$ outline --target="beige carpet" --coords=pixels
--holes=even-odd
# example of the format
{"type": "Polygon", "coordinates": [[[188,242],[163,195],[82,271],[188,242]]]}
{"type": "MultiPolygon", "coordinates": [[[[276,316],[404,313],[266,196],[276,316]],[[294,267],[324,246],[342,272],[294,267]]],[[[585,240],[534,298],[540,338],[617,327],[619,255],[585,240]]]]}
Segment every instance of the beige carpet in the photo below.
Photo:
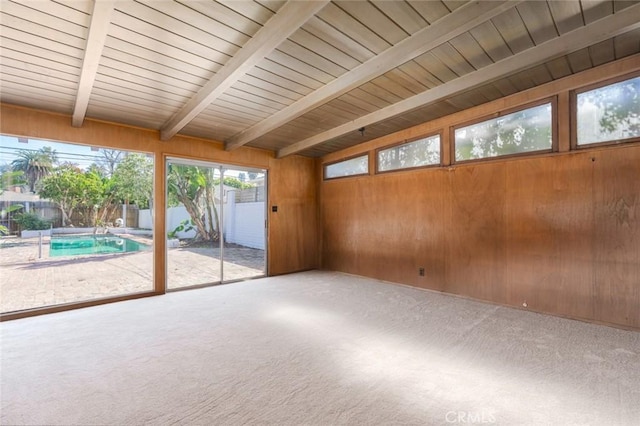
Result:
{"type": "Polygon", "coordinates": [[[639,425],[640,416],[640,334],[520,311],[338,273],[310,272],[184,292],[9,322],[1,323],[1,424],[235,425],[252,424],[303,425],[453,424],[556,425],[639,425]]]}

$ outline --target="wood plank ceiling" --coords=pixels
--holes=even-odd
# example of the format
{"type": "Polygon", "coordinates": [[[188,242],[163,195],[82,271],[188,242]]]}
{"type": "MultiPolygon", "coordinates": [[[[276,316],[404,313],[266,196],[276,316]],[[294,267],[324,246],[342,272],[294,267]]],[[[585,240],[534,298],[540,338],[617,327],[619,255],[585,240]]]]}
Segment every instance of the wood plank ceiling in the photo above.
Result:
{"type": "Polygon", "coordinates": [[[279,156],[295,154],[319,156],[596,66],[640,52],[640,2],[630,1],[403,1],[283,1],[279,0],[167,1],[0,0],[0,101],[73,115],[72,125],[80,126],[86,117],[159,130],[160,138],[170,140],[176,133],[224,141],[228,150],[245,145],[276,151],[279,156]]]}

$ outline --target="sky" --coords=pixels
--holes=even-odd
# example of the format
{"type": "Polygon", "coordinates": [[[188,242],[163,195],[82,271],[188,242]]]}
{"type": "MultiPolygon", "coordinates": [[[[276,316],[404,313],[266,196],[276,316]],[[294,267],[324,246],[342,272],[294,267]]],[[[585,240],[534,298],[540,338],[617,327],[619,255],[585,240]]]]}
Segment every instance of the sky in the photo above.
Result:
{"type": "MultiPolygon", "coordinates": [[[[28,143],[19,142],[18,137],[4,135],[0,135],[0,167],[11,163],[16,157],[17,152],[21,150],[37,150],[48,146],[53,148],[57,154],[59,163],[68,162],[76,164],[82,169],[86,169],[92,164],[103,158],[97,148],[94,150],[89,146],[65,143],[28,138],[24,138],[28,143]]],[[[225,175],[238,177],[242,171],[236,170],[230,170],[225,171],[225,175]]]]}
{"type": "Polygon", "coordinates": [[[53,148],[58,155],[59,162],[71,162],[76,164],[83,169],[88,167],[102,157],[98,151],[93,151],[91,147],[87,146],[48,141],[29,138],[27,143],[19,142],[17,137],[0,135],[0,165],[10,164],[16,157],[16,153],[20,150],[38,150],[44,147],[49,146],[53,148]]]}

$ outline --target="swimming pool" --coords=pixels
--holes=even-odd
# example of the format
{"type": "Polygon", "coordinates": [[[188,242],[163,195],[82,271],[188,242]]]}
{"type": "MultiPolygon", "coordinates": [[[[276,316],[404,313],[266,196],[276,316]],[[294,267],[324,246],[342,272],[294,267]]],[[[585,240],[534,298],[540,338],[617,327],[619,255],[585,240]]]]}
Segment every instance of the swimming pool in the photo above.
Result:
{"type": "Polygon", "coordinates": [[[50,240],[50,257],[67,256],[76,256],[96,254],[109,254],[142,251],[149,249],[149,246],[129,239],[114,235],[87,235],[83,236],[54,237],[50,240]]]}

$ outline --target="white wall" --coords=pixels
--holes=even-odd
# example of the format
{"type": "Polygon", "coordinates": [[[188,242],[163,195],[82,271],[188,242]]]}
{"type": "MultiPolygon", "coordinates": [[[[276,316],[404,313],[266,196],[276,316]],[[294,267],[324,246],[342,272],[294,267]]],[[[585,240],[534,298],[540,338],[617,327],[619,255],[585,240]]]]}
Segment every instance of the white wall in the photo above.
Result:
{"type": "Polygon", "coordinates": [[[235,198],[231,192],[227,197],[224,214],[225,230],[225,241],[248,247],[265,250],[265,202],[235,203],[235,198]]]}
{"type": "MultiPolygon", "coordinates": [[[[226,197],[227,201],[224,206],[225,241],[248,247],[265,250],[265,202],[236,203],[233,191],[229,191],[226,197]]],[[[171,231],[177,227],[183,220],[191,218],[183,205],[176,207],[170,207],[167,211],[167,232],[171,231]]],[[[150,210],[146,209],[144,210],[139,210],[139,227],[144,228],[152,229],[153,225],[150,210]]],[[[195,235],[195,231],[184,232],[178,232],[178,238],[193,238],[195,235]]]]}
{"type": "MultiPolygon", "coordinates": [[[[167,226],[166,228],[167,232],[173,231],[177,227],[179,226],[182,221],[191,219],[191,217],[184,206],[181,205],[176,207],[171,207],[167,209],[166,217],[167,219],[167,226]]],[[[196,230],[192,230],[187,232],[183,231],[177,233],[177,238],[193,238],[196,234],[196,230]]]]}
{"type": "Polygon", "coordinates": [[[153,222],[150,209],[140,209],[138,212],[138,225],[140,228],[149,229],[153,229],[153,222]]]}
{"type": "MultiPolygon", "coordinates": [[[[183,221],[191,218],[184,206],[180,205],[180,206],[168,208],[166,213],[167,223],[167,232],[172,231],[183,221]]],[[[153,229],[153,223],[150,210],[148,209],[141,210],[139,212],[139,227],[144,228],[153,229]]],[[[178,238],[193,238],[196,234],[195,229],[188,232],[177,232],[178,238]]]]}

